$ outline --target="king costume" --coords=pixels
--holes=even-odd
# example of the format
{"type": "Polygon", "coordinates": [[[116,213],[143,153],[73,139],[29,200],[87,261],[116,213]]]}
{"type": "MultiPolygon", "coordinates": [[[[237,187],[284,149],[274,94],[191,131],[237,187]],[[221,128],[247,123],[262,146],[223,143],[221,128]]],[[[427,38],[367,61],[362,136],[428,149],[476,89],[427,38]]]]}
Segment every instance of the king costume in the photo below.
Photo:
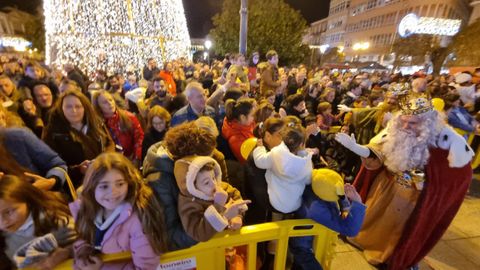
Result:
{"type": "MultiPolygon", "coordinates": [[[[440,131],[432,133],[436,135],[428,144],[428,157],[423,166],[415,167],[403,171],[393,170],[386,163],[387,156],[394,154],[391,150],[386,150],[385,146],[392,137],[389,132],[393,129],[386,128],[371,140],[367,147],[370,152],[368,156],[363,158],[363,163],[354,183],[367,207],[365,219],[360,233],[354,238],[350,239],[352,243],[362,248],[369,263],[376,265],[385,264],[389,270],[403,270],[416,265],[435,245],[439,241],[460,208],[472,178],[471,159],[474,153],[462,137],[446,124],[442,124],[436,127],[440,131]]],[[[436,112],[431,111],[431,104],[429,100],[424,99],[419,102],[415,100],[413,107],[403,108],[402,115],[420,115],[426,112],[433,113],[437,117],[436,112]]],[[[408,157],[407,164],[409,160],[413,157],[408,157]]]]}

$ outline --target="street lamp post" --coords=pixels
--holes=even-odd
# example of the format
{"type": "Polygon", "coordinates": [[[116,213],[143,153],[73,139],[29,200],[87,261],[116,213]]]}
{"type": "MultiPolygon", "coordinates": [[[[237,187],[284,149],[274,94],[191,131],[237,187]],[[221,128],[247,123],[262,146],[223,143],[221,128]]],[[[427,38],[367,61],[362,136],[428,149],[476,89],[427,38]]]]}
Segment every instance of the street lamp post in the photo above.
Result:
{"type": "Polygon", "coordinates": [[[240,28],[239,49],[239,53],[245,55],[246,55],[247,48],[247,44],[248,14],[248,8],[247,10],[248,4],[248,0],[241,0],[240,17],[240,28]]]}

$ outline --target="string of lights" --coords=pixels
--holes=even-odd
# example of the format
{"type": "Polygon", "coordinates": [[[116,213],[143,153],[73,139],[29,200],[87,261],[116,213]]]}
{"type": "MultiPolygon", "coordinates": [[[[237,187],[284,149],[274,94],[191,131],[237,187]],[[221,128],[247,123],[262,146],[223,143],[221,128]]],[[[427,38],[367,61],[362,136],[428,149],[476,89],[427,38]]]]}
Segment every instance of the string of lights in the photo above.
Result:
{"type": "Polygon", "coordinates": [[[190,40],[182,0],[44,0],[46,40],[46,62],[51,65],[58,66],[67,63],[72,63],[90,74],[99,68],[111,73],[138,70],[143,66],[148,58],[152,57],[162,62],[189,56],[190,40]]]}

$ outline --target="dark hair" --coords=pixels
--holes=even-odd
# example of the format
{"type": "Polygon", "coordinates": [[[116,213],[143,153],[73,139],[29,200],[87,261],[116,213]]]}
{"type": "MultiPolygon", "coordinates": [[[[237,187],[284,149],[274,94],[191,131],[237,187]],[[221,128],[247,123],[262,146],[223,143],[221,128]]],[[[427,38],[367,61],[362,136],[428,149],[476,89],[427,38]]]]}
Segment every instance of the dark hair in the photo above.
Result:
{"type": "Polygon", "coordinates": [[[270,116],[271,118],[272,113],[275,112],[275,109],[273,105],[266,101],[262,101],[257,107],[254,114],[254,118],[256,123],[262,122],[266,121],[270,116]]]}
{"type": "Polygon", "coordinates": [[[302,144],[305,143],[306,137],[305,129],[300,125],[293,125],[289,123],[282,132],[282,137],[283,141],[287,147],[292,153],[296,153],[299,149],[302,144]]]}
{"type": "Polygon", "coordinates": [[[303,101],[305,101],[305,97],[302,94],[298,93],[300,94],[295,94],[288,96],[286,100],[287,102],[290,106],[290,108],[292,108],[296,106],[302,102],[303,101]]]}
{"type": "Polygon", "coordinates": [[[199,172],[209,171],[213,171],[215,168],[215,164],[213,162],[209,162],[205,164],[200,168],[199,172]]]}
{"type": "Polygon", "coordinates": [[[444,110],[448,110],[453,107],[453,103],[460,99],[460,95],[457,93],[449,93],[445,95],[444,98],[443,97],[445,103],[444,110]]]}
{"type": "Polygon", "coordinates": [[[156,82],[164,81],[164,79],[158,76],[154,77],[154,78],[152,82],[152,84],[156,82]]]}
{"type": "Polygon", "coordinates": [[[87,97],[81,92],[76,90],[67,90],[56,100],[55,104],[50,113],[49,121],[43,133],[42,138],[44,141],[47,134],[51,134],[59,129],[69,130],[70,124],[65,117],[62,106],[63,106],[63,102],[66,97],[71,96],[75,97],[79,100],[82,105],[84,109],[84,117],[83,122],[88,125],[90,131],[94,138],[98,140],[99,139],[101,140],[102,144],[106,144],[108,140],[109,135],[105,131],[103,127],[103,122],[100,117],[97,113],[87,97]]]}
{"type": "Polygon", "coordinates": [[[225,102],[229,99],[235,100],[235,101],[242,97],[244,94],[244,92],[238,89],[227,89],[227,90],[224,95],[223,100],[225,102]]]}
{"type": "Polygon", "coordinates": [[[268,132],[272,134],[281,130],[285,127],[286,123],[284,119],[275,117],[271,117],[266,120],[266,121],[258,123],[255,129],[254,130],[254,136],[258,138],[262,138],[262,140],[265,136],[266,132],[268,132]]]}
{"type": "Polygon", "coordinates": [[[266,54],[266,58],[267,60],[271,60],[273,57],[278,55],[276,51],[274,50],[269,50],[266,54]]]}
{"type": "Polygon", "coordinates": [[[243,98],[245,99],[240,99],[236,101],[232,99],[227,100],[225,104],[225,109],[226,117],[228,121],[239,120],[239,119],[241,115],[248,116],[248,115],[254,107],[255,101],[254,99],[248,98],[243,98]]]}
{"type": "Polygon", "coordinates": [[[361,86],[360,83],[356,82],[355,82],[353,79],[351,83],[350,83],[348,88],[349,90],[350,91],[361,86]]]}

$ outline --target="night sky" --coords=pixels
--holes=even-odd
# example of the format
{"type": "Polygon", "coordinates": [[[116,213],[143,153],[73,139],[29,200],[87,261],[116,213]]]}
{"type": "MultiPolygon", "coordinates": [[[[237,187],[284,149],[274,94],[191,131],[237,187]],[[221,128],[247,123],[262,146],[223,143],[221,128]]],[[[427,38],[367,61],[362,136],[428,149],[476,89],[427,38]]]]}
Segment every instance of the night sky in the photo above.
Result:
{"type": "MultiPolygon", "coordinates": [[[[207,35],[212,26],[211,17],[215,14],[221,11],[223,0],[183,0],[189,30],[192,38],[202,38],[207,35]]],[[[329,0],[284,0],[294,8],[300,10],[308,23],[324,18],[328,15],[329,0]]],[[[1,0],[0,8],[8,6],[16,6],[20,9],[32,13],[34,13],[38,7],[42,4],[42,0],[1,0]]]]}

